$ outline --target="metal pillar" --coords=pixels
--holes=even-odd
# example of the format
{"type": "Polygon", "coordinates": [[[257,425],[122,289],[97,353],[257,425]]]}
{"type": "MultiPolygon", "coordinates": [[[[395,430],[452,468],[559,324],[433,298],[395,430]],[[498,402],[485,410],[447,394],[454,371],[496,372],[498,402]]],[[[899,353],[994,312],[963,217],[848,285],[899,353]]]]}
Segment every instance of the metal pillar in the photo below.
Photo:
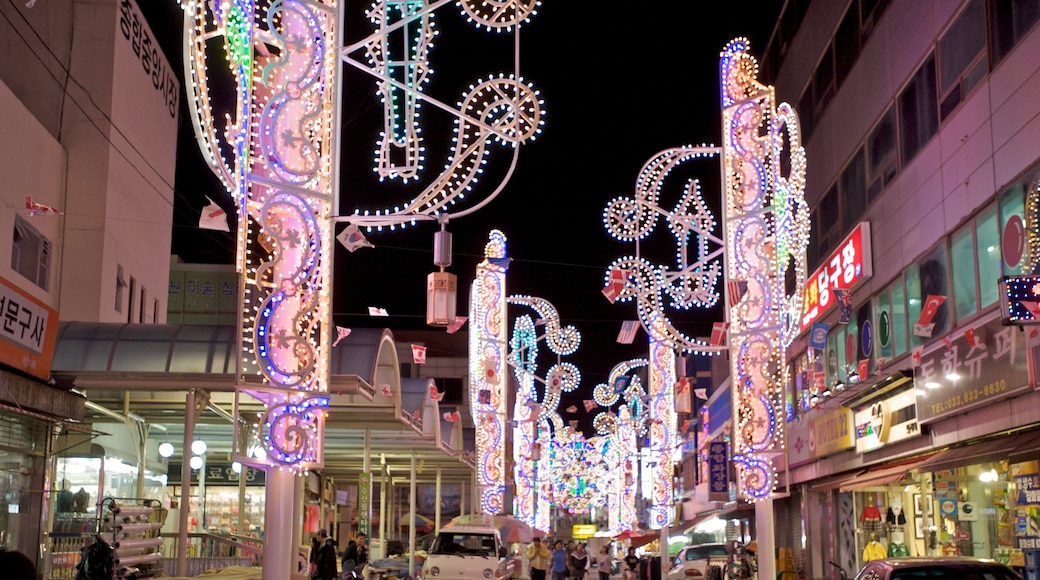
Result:
{"type": "Polygon", "coordinates": [[[436,469],[435,492],[435,524],[434,528],[435,533],[439,533],[441,528],[441,515],[442,471],[440,465],[436,469]]]}
{"type": "Polygon", "coordinates": [[[758,565],[758,578],[776,578],[775,546],[774,529],[774,499],[768,498],[755,503],[755,538],[757,542],[757,550],[756,554],[758,565]]]}
{"type": "MultiPolygon", "coordinates": [[[[416,512],[415,508],[416,496],[416,458],[413,450],[410,463],[409,508],[409,533],[408,537],[409,541],[409,553],[414,555],[416,538],[416,512]]],[[[408,572],[409,576],[414,578],[415,572],[415,561],[414,557],[409,557],[409,565],[408,572]]]]}
{"type": "Polygon", "coordinates": [[[380,517],[379,530],[380,552],[380,557],[386,557],[385,550],[386,552],[385,542],[387,525],[386,527],[387,520],[386,516],[387,512],[386,508],[387,496],[387,476],[388,468],[384,463],[382,466],[382,474],[380,492],[380,517]]]}
{"type": "Polygon", "coordinates": [[[294,573],[295,551],[296,542],[290,537],[293,532],[295,509],[286,509],[286,505],[293,505],[288,500],[293,497],[296,475],[290,470],[281,468],[269,467],[266,474],[266,489],[264,527],[265,540],[264,545],[262,580],[284,580],[294,573]]]}
{"type": "Polygon", "coordinates": [[[188,461],[195,421],[195,394],[193,389],[189,389],[186,396],[185,411],[185,426],[182,447],[181,488],[177,553],[177,576],[187,576],[187,539],[190,503],[189,499],[190,485],[190,468],[188,461]]]}
{"type": "Polygon", "coordinates": [[[460,482],[461,489],[460,502],[460,516],[466,515],[466,484],[465,480],[460,482]]]}

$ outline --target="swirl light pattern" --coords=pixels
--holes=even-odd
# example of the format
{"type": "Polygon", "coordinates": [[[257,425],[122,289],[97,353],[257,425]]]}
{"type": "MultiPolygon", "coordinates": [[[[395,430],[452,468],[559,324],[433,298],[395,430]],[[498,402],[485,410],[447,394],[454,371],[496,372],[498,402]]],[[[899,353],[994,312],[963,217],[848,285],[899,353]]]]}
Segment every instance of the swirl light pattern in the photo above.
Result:
{"type": "Polygon", "coordinates": [[[786,103],[776,106],[773,87],[759,84],[757,60],[748,53],[748,40],[740,38],[730,42],[721,54],[721,78],[723,113],[723,157],[727,247],[727,279],[746,281],[748,290],[729,312],[731,371],[735,426],[733,434],[734,455],[741,492],[754,500],[766,498],[775,488],[777,481],[773,459],[783,451],[783,393],[787,377],[785,350],[798,331],[797,313],[801,313],[809,229],[809,210],[803,199],[806,162],[795,113],[786,103]],[[785,282],[792,267],[795,286],[787,295],[785,282]],[[784,174],[781,161],[785,155],[789,157],[789,172],[784,174]]]}
{"type": "Polygon", "coordinates": [[[652,485],[648,518],[648,525],[654,529],[658,529],[670,523],[673,502],[673,486],[676,440],[676,418],[674,398],[674,385],[676,381],[675,360],[675,351],[663,342],[653,341],[650,345],[650,385],[649,400],[651,420],[649,427],[650,452],[654,460],[651,464],[649,477],[652,485]]]}
{"type": "Polygon", "coordinates": [[[504,448],[505,444],[506,400],[503,383],[507,366],[505,275],[508,264],[505,235],[501,231],[491,230],[485,249],[485,259],[478,264],[470,300],[470,346],[469,351],[470,391],[470,407],[475,427],[477,466],[477,485],[482,513],[489,514],[503,513],[506,469],[504,448]]]}
{"type": "Polygon", "coordinates": [[[328,406],[326,345],[329,341],[329,267],[333,147],[334,77],[337,3],[333,0],[277,0],[259,11],[251,0],[228,0],[219,3],[185,2],[186,70],[193,80],[192,119],[205,158],[239,205],[238,268],[244,279],[241,346],[248,362],[255,362],[263,386],[254,388],[238,376],[236,399],[246,395],[262,402],[266,409],[257,427],[266,450],[266,460],[238,457],[242,460],[303,471],[323,465],[322,433],[328,406]],[[220,38],[236,85],[237,105],[224,131],[229,141],[220,143],[210,105],[211,91],[206,59],[207,42],[220,38]],[[219,155],[217,151],[230,151],[232,163],[219,155]],[[254,58],[254,45],[263,47],[254,58]]]}

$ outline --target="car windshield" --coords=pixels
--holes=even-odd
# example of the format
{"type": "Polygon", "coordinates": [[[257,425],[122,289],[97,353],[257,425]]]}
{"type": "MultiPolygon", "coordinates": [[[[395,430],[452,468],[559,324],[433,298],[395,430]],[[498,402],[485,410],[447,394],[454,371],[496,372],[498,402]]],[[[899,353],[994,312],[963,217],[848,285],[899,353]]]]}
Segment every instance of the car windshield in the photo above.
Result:
{"type": "Polygon", "coordinates": [[[430,554],[476,555],[486,557],[495,557],[495,540],[493,534],[488,534],[465,532],[454,532],[444,531],[439,534],[434,542],[430,554]]]}
{"type": "Polygon", "coordinates": [[[1006,570],[998,567],[951,565],[935,565],[925,568],[894,570],[891,575],[892,580],[905,579],[903,580],[920,579],[955,578],[959,580],[1017,580],[1018,577],[1013,575],[1006,570]]]}
{"type": "Polygon", "coordinates": [[[725,548],[722,544],[715,546],[696,546],[687,548],[684,556],[687,561],[721,557],[726,557],[727,553],[725,548]]]}

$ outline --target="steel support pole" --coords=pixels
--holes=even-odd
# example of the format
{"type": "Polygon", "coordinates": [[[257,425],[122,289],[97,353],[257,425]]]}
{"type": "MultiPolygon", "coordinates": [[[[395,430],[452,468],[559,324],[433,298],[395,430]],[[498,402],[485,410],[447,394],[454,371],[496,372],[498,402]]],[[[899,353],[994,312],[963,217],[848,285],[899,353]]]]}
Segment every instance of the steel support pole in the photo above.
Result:
{"type": "Polygon", "coordinates": [[[440,465],[436,469],[435,492],[435,533],[439,533],[441,528],[441,517],[442,485],[442,471],[440,465]]]}
{"type": "Polygon", "coordinates": [[[415,572],[415,557],[414,559],[416,536],[416,511],[415,507],[416,499],[416,458],[413,450],[411,458],[410,465],[409,506],[409,533],[408,537],[409,541],[409,560],[408,573],[410,577],[414,578],[415,572]]]}
{"type": "Polygon", "coordinates": [[[185,411],[185,426],[182,444],[181,486],[177,552],[177,576],[187,576],[187,559],[188,529],[190,502],[189,498],[190,488],[190,467],[188,462],[195,420],[195,399],[194,390],[189,389],[186,396],[185,411]]]}
{"type": "Polygon", "coordinates": [[[266,474],[266,489],[264,527],[264,542],[262,580],[284,580],[294,573],[295,551],[296,541],[291,537],[294,527],[293,520],[296,514],[293,501],[296,474],[287,469],[269,467],[266,474]]]}
{"type": "Polygon", "coordinates": [[[772,497],[755,503],[755,539],[757,543],[757,550],[756,554],[758,566],[758,578],[776,578],[776,557],[774,531],[774,501],[772,497]]]}
{"type": "Polygon", "coordinates": [[[379,554],[381,558],[386,557],[386,551],[385,542],[387,527],[387,487],[388,483],[387,478],[387,467],[384,463],[382,466],[382,474],[380,492],[380,515],[379,532],[380,552],[379,554]]]}

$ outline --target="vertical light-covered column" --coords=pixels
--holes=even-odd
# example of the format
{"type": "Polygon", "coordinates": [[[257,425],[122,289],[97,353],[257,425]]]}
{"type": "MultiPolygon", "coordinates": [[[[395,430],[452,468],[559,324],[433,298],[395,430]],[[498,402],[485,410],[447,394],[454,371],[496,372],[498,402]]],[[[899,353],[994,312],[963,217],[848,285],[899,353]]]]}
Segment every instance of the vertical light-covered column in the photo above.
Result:
{"type": "Polygon", "coordinates": [[[476,443],[476,486],[474,491],[479,495],[480,512],[488,514],[502,513],[505,487],[505,448],[506,398],[504,390],[507,365],[507,343],[505,275],[508,263],[505,234],[497,230],[491,230],[485,249],[485,259],[478,265],[471,293],[469,366],[470,376],[470,407],[475,427],[476,443]]]}
{"type": "Polygon", "coordinates": [[[676,381],[675,363],[676,359],[674,348],[666,344],[652,339],[650,343],[649,390],[650,423],[648,431],[650,448],[653,460],[650,464],[650,473],[649,478],[651,482],[649,514],[648,524],[650,528],[658,529],[668,525],[672,518],[674,465],[676,418],[674,403],[674,385],[676,381]]]}

